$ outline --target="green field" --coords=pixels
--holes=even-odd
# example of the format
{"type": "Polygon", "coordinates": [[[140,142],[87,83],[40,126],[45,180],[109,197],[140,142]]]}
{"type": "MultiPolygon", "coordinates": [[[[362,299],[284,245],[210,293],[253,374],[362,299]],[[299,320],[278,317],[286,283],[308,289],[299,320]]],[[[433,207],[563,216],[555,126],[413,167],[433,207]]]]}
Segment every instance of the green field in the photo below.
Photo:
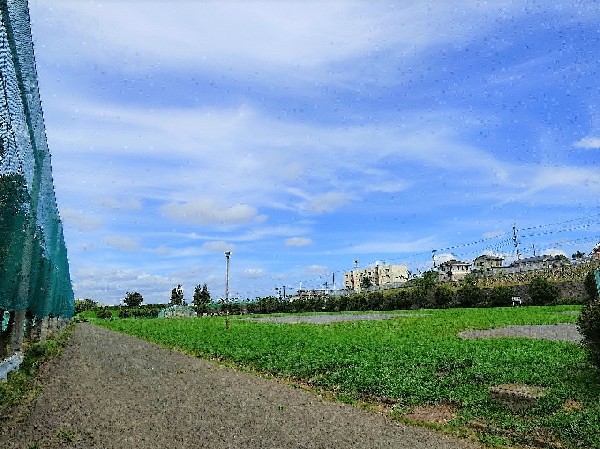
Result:
{"type": "Polygon", "coordinates": [[[97,322],[107,327],[134,335],[199,356],[224,361],[248,369],[289,379],[333,394],[338,400],[387,404],[398,419],[421,405],[446,404],[457,410],[457,417],[441,427],[453,433],[476,435],[480,440],[500,446],[533,443],[547,447],[600,447],[600,377],[588,363],[583,348],[573,343],[517,338],[462,340],[456,334],[462,330],[495,328],[507,325],[574,323],[578,315],[564,312],[579,310],[576,306],[482,309],[425,310],[398,313],[398,317],[380,321],[360,321],[326,324],[278,324],[246,321],[234,316],[229,330],[225,329],[223,317],[179,319],[128,319],[97,322]],[[489,400],[489,387],[508,383],[528,384],[547,388],[549,392],[535,407],[519,413],[513,413],[489,400]]]}

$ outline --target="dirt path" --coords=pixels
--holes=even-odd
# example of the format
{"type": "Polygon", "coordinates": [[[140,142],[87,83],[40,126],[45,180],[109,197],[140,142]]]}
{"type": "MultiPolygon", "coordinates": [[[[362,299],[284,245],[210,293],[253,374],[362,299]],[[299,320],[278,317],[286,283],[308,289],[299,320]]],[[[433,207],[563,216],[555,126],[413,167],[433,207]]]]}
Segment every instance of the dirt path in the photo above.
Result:
{"type": "Polygon", "coordinates": [[[144,341],[88,324],[78,324],[62,356],[43,376],[44,391],[28,417],[15,428],[0,430],[0,448],[38,449],[75,448],[234,448],[440,448],[475,448],[479,446],[440,435],[427,429],[400,425],[381,415],[352,406],[325,401],[308,392],[274,381],[239,372],[144,341]]]}

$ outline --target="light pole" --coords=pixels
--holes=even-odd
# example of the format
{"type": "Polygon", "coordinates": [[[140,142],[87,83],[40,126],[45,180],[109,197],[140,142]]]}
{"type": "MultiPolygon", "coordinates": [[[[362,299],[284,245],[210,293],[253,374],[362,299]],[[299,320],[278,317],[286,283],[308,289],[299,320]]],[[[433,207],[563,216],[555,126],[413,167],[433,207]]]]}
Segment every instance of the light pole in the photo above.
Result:
{"type": "Polygon", "coordinates": [[[226,259],[226,288],[225,293],[226,315],[226,329],[229,329],[229,324],[230,326],[229,319],[229,263],[231,252],[229,251],[224,252],[226,259]]]}

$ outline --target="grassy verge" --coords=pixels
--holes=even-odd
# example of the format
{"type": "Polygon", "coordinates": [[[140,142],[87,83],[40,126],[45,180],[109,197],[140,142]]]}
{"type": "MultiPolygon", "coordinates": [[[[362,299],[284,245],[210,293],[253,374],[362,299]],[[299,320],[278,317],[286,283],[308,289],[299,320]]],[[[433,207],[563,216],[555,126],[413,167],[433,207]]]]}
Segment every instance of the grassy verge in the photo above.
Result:
{"type": "Polygon", "coordinates": [[[572,343],[516,338],[465,340],[458,338],[458,332],[469,329],[485,329],[508,325],[553,324],[576,321],[576,315],[564,313],[580,309],[572,306],[511,308],[430,310],[407,316],[405,311],[395,319],[380,321],[359,321],[324,325],[251,322],[232,317],[232,327],[226,332],[223,317],[167,320],[125,320],[103,321],[102,325],[200,356],[219,359],[265,373],[290,379],[334,394],[338,399],[384,404],[393,410],[393,415],[401,419],[420,407],[440,405],[451,407],[456,412],[455,419],[437,426],[451,433],[477,435],[481,441],[495,445],[533,444],[544,447],[600,447],[600,384],[597,373],[588,363],[583,348],[572,343]],[[548,394],[534,407],[515,414],[490,400],[489,387],[507,383],[526,384],[547,388],[548,394]]]}
{"type": "Polygon", "coordinates": [[[41,365],[50,359],[59,355],[72,331],[73,326],[69,326],[56,337],[43,342],[24,345],[24,359],[19,369],[11,372],[5,382],[0,381],[0,424],[6,421],[10,418],[15,418],[12,415],[16,407],[35,400],[39,392],[34,387],[34,379],[41,365]]]}

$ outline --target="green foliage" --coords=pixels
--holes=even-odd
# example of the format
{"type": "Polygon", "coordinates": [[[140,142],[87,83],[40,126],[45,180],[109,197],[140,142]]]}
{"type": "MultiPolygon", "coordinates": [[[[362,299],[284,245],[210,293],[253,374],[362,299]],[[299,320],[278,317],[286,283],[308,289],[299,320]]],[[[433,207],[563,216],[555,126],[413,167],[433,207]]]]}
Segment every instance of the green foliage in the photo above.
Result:
{"type": "Polygon", "coordinates": [[[530,298],[528,304],[531,305],[549,305],[558,301],[559,297],[559,292],[557,288],[545,278],[539,277],[535,277],[531,282],[528,288],[528,293],[530,298]]]}
{"type": "Polygon", "coordinates": [[[113,318],[113,314],[112,313],[109,309],[105,308],[103,308],[97,312],[96,317],[102,319],[111,319],[113,318]]]}
{"type": "Polygon", "coordinates": [[[457,294],[458,305],[461,307],[476,307],[484,305],[484,297],[483,292],[481,288],[477,286],[475,278],[471,275],[467,275],[461,282],[461,287],[458,289],[457,294]]]}
{"type": "Polygon", "coordinates": [[[600,369],[600,299],[595,300],[591,301],[583,308],[578,321],[578,327],[581,333],[584,337],[583,343],[587,350],[591,361],[600,369]]]}
{"type": "Polygon", "coordinates": [[[192,304],[197,314],[200,315],[209,311],[209,305],[211,302],[211,296],[206,283],[205,282],[202,286],[199,284],[195,286],[192,304]]]}
{"type": "MultiPolygon", "coordinates": [[[[468,329],[482,329],[510,325],[553,324],[577,320],[576,316],[563,312],[579,310],[572,306],[538,307],[429,310],[425,313],[402,312],[394,319],[379,321],[362,321],[324,325],[302,324],[289,325],[252,322],[235,318],[227,332],[219,318],[169,320],[115,320],[102,325],[201,356],[225,360],[266,373],[299,380],[316,388],[335,392],[344,397],[378,401],[381,397],[400,408],[439,403],[457,404],[459,416],[454,425],[475,421],[488,423],[490,429],[498,429],[500,436],[514,435],[517,442],[526,443],[531,436],[549,435],[569,447],[597,447],[600,440],[600,401],[600,382],[596,371],[587,363],[585,349],[571,343],[521,339],[497,339],[463,340],[456,337],[459,332],[468,329]],[[505,383],[522,383],[547,387],[549,394],[539,406],[521,415],[500,408],[489,400],[489,387],[505,383]],[[568,401],[582,403],[580,408],[565,410],[563,406],[568,401]]],[[[401,301],[390,295],[392,301],[401,301]]]]}
{"type": "Polygon", "coordinates": [[[94,309],[94,308],[98,307],[98,303],[88,298],[84,298],[86,299],[79,299],[75,300],[75,314],[76,314],[90,310],[94,309]]]}
{"type": "Polygon", "coordinates": [[[138,292],[127,292],[123,301],[129,307],[138,307],[142,304],[143,300],[143,299],[142,295],[138,292]]]}
{"type": "Polygon", "coordinates": [[[432,308],[448,308],[455,300],[455,295],[450,286],[446,284],[436,286],[434,292],[433,301],[431,305],[432,308]]]}
{"type": "Polygon", "coordinates": [[[171,296],[170,300],[169,305],[185,305],[184,297],[184,293],[181,285],[179,283],[179,285],[173,288],[171,292],[171,296]]]}
{"type": "Polygon", "coordinates": [[[368,276],[363,276],[360,281],[360,285],[361,289],[369,289],[373,284],[371,280],[368,276]]]}
{"type": "Polygon", "coordinates": [[[513,287],[505,286],[499,286],[491,289],[489,293],[489,298],[488,303],[490,307],[505,307],[511,305],[511,298],[515,296],[515,291],[513,287]]]}
{"type": "Polygon", "coordinates": [[[589,301],[595,300],[599,298],[598,291],[595,278],[594,271],[591,271],[586,274],[586,276],[584,280],[584,284],[585,290],[588,296],[589,301]]]}

